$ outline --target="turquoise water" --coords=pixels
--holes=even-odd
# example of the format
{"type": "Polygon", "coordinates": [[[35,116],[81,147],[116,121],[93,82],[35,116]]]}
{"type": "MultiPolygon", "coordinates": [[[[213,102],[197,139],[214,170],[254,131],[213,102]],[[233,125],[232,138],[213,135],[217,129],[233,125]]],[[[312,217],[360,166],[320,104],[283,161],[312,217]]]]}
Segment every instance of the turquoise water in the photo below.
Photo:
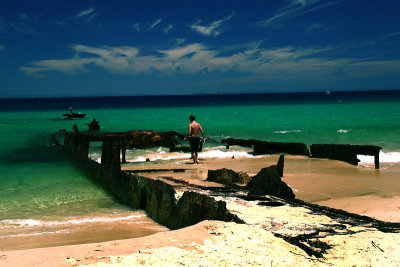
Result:
{"type": "MultiPolygon", "coordinates": [[[[220,96],[180,97],[178,103],[173,102],[173,97],[168,98],[158,97],[142,99],[61,99],[39,100],[3,100],[0,117],[0,232],[9,233],[10,228],[15,230],[19,227],[34,227],[46,221],[56,222],[92,218],[108,220],[111,213],[116,218],[134,218],[135,212],[117,202],[108,194],[85,178],[81,171],[68,161],[67,156],[52,145],[51,134],[61,129],[71,130],[74,123],[82,131],[89,129],[86,124],[94,118],[99,121],[103,131],[153,130],[162,131],[174,130],[183,133],[187,132],[189,114],[195,114],[202,125],[207,138],[206,148],[217,151],[221,148],[220,140],[225,137],[242,138],[251,138],[270,141],[313,143],[343,143],[380,145],[383,149],[384,155],[381,160],[400,162],[400,92],[387,92],[382,94],[373,93],[306,96],[302,95],[257,96],[220,96]],[[89,114],[84,119],[71,121],[62,119],[61,114],[66,112],[71,104],[75,111],[89,114]]],[[[155,148],[152,153],[158,153],[155,148]]]]}

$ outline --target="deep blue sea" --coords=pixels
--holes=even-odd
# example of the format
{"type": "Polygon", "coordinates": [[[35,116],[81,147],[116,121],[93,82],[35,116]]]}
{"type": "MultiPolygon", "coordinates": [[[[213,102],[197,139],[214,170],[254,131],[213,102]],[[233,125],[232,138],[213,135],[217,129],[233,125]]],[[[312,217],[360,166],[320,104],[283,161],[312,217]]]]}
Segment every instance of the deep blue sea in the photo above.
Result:
{"type": "MultiPolygon", "coordinates": [[[[337,92],[273,94],[221,95],[124,97],[0,99],[0,235],[9,237],[24,235],[38,236],[44,233],[46,228],[47,233],[69,231],[63,225],[81,225],[92,222],[105,223],[115,220],[125,220],[130,223],[140,222],[141,227],[157,228],[156,224],[145,223],[139,218],[146,216],[118,203],[109,195],[86,178],[51,142],[51,134],[61,129],[71,130],[74,123],[82,131],[87,131],[87,124],[94,118],[100,122],[101,131],[153,130],[160,131],[174,130],[186,134],[191,113],[196,115],[196,120],[202,124],[207,138],[206,146],[211,155],[220,155],[223,151],[220,140],[227,137],[287,142],[301,142],[308,145],[320,143],[333,143],[378,145],[382,147],[381,162],[400,162],[400,91],[384,91],[382,92],[337,92]],[[70,106],[76,112],[87,113],[86,118],[77,120],[64,120],[62,114],[67,112],[70,106]]],[[[144,160],[143,154],[153,153],[157,159],[157,154],[169,151],[162,148],[150,150],[128,151],[128,160],[137,161],[144,160]]],[[[189,156],[182,154],[183,158],[189,156]]]]}

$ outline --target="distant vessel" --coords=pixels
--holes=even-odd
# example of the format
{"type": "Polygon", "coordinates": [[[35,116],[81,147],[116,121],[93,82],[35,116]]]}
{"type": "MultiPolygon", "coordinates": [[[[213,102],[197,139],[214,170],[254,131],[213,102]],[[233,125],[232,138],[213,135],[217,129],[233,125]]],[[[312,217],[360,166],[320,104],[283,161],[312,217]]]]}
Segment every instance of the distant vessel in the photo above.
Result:
{"type": "Polygon", "coordinates": [[[76,113],[67,113],[62,115],[67,119],[73,119],[82,118],[86,116],[86,114],[76,113]]]}
{"type": "Polygon", "coordinates": [[[72,107],[69,108],[69,113],[62,114],[64,115],[62,116],[66,117],[66,119],[73,119],[82,118],[86,116],[86,114],[76,113],[73,112],[72,107]]]}

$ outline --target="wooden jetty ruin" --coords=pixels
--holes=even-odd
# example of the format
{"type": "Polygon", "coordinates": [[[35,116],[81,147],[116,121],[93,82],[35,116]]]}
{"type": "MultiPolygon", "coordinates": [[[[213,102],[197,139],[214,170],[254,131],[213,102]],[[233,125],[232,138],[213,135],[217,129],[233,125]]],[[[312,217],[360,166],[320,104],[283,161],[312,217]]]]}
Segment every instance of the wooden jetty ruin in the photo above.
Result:
{"type": "Polygon", "coordinates": [[[309,156],[315,158],[324,158],[343,161],[354,165],[358,165],[359,160],[357,159],[357,155],[367,155],[374,156],[375,169],[379,169],[379,153],[382,148],[378,146],[370,145],[335,144],[315,144],[311,145],[309,150],[305,144],[299,143],[277,142],[269,142],[252,139],[247,139],[249,140],[228,138],[221,141],[226,144],[227,148],[232,145],[236,145],[253,148],[253,155],[272,154],[277,154],[284,153],[294,155],[300,155],[309,156]]]}
{"type": "MultiPolygon", "coordinates": [[[[121,170],[121,161],[124,161],[124,151],[129,147],[163,146],[172,147],[176,146],[176,132],[159,133],[152,131],[131,131],[114,133],[64,132],[64,145],[59,144],[83,170],[88,177],[112,194],[118,201],[135,209],[144,210],[150,218],[171,229],[177,229],[195,224],[204,220],[212,220],[231,221],[260,227],[271,232],[276,236],[302,249],[310,256],[323,259],[325,251],[320,247],[323,242],[318,240],[322,237],[332,235],[349,235],[362,231],[400,232],[400,224],[384,222],[367,217],[309,203],[294,198],[269,193],[270,191],[255,190],[256,194],[251,194],[256,179],[263,184],[269,184],[262,180],[272,174],[278,181],[283,174],[283,155],[279,160],[278,164],[263,169],[248,182],[247,186],[220,182],[215,177],[209,181],[205,180],[193,185],[190,180],[175,177],[176,173],[186,174],[187,168],[166,170],[162,169],[121,170]],[[101,163],[89,159],[89,148],[91,142],[102,142],[101,163]],[[157,172],[170,172],[168,176],[157,175],[157,172]],[[256,192],[265,192],[260,194],[256,192]]],[[[286,149],[286,153],[295,152],[307,153],[303,146],[295,146],[294,150],[286,149]]],[[[275,153],[286,146],[273,146],[267,143],[265,152],[270,152],[272,146],[275,153]]],[[[243,144],[234,139],[227,141],[228,145],[243,144]]],[[[252,140],[246,144],[254,145],[252,140]]],[[[372,152],[368,150],[362,152],[372,152]]],[[[221,173],[231,173],[225,171],[221,173]]]]}

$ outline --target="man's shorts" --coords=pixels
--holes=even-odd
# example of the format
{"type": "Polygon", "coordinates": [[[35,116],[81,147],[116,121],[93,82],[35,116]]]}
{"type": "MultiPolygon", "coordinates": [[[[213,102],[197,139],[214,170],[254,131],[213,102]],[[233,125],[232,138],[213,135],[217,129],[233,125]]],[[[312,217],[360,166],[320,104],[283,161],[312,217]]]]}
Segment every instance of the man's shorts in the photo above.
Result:
{"type": "Polygon", "coordinates": [[[202,147],[201,138],[199,137],[190,137],[189,142],[191,150],[191,153],[196,153],[202,151],[202,147]]]}

